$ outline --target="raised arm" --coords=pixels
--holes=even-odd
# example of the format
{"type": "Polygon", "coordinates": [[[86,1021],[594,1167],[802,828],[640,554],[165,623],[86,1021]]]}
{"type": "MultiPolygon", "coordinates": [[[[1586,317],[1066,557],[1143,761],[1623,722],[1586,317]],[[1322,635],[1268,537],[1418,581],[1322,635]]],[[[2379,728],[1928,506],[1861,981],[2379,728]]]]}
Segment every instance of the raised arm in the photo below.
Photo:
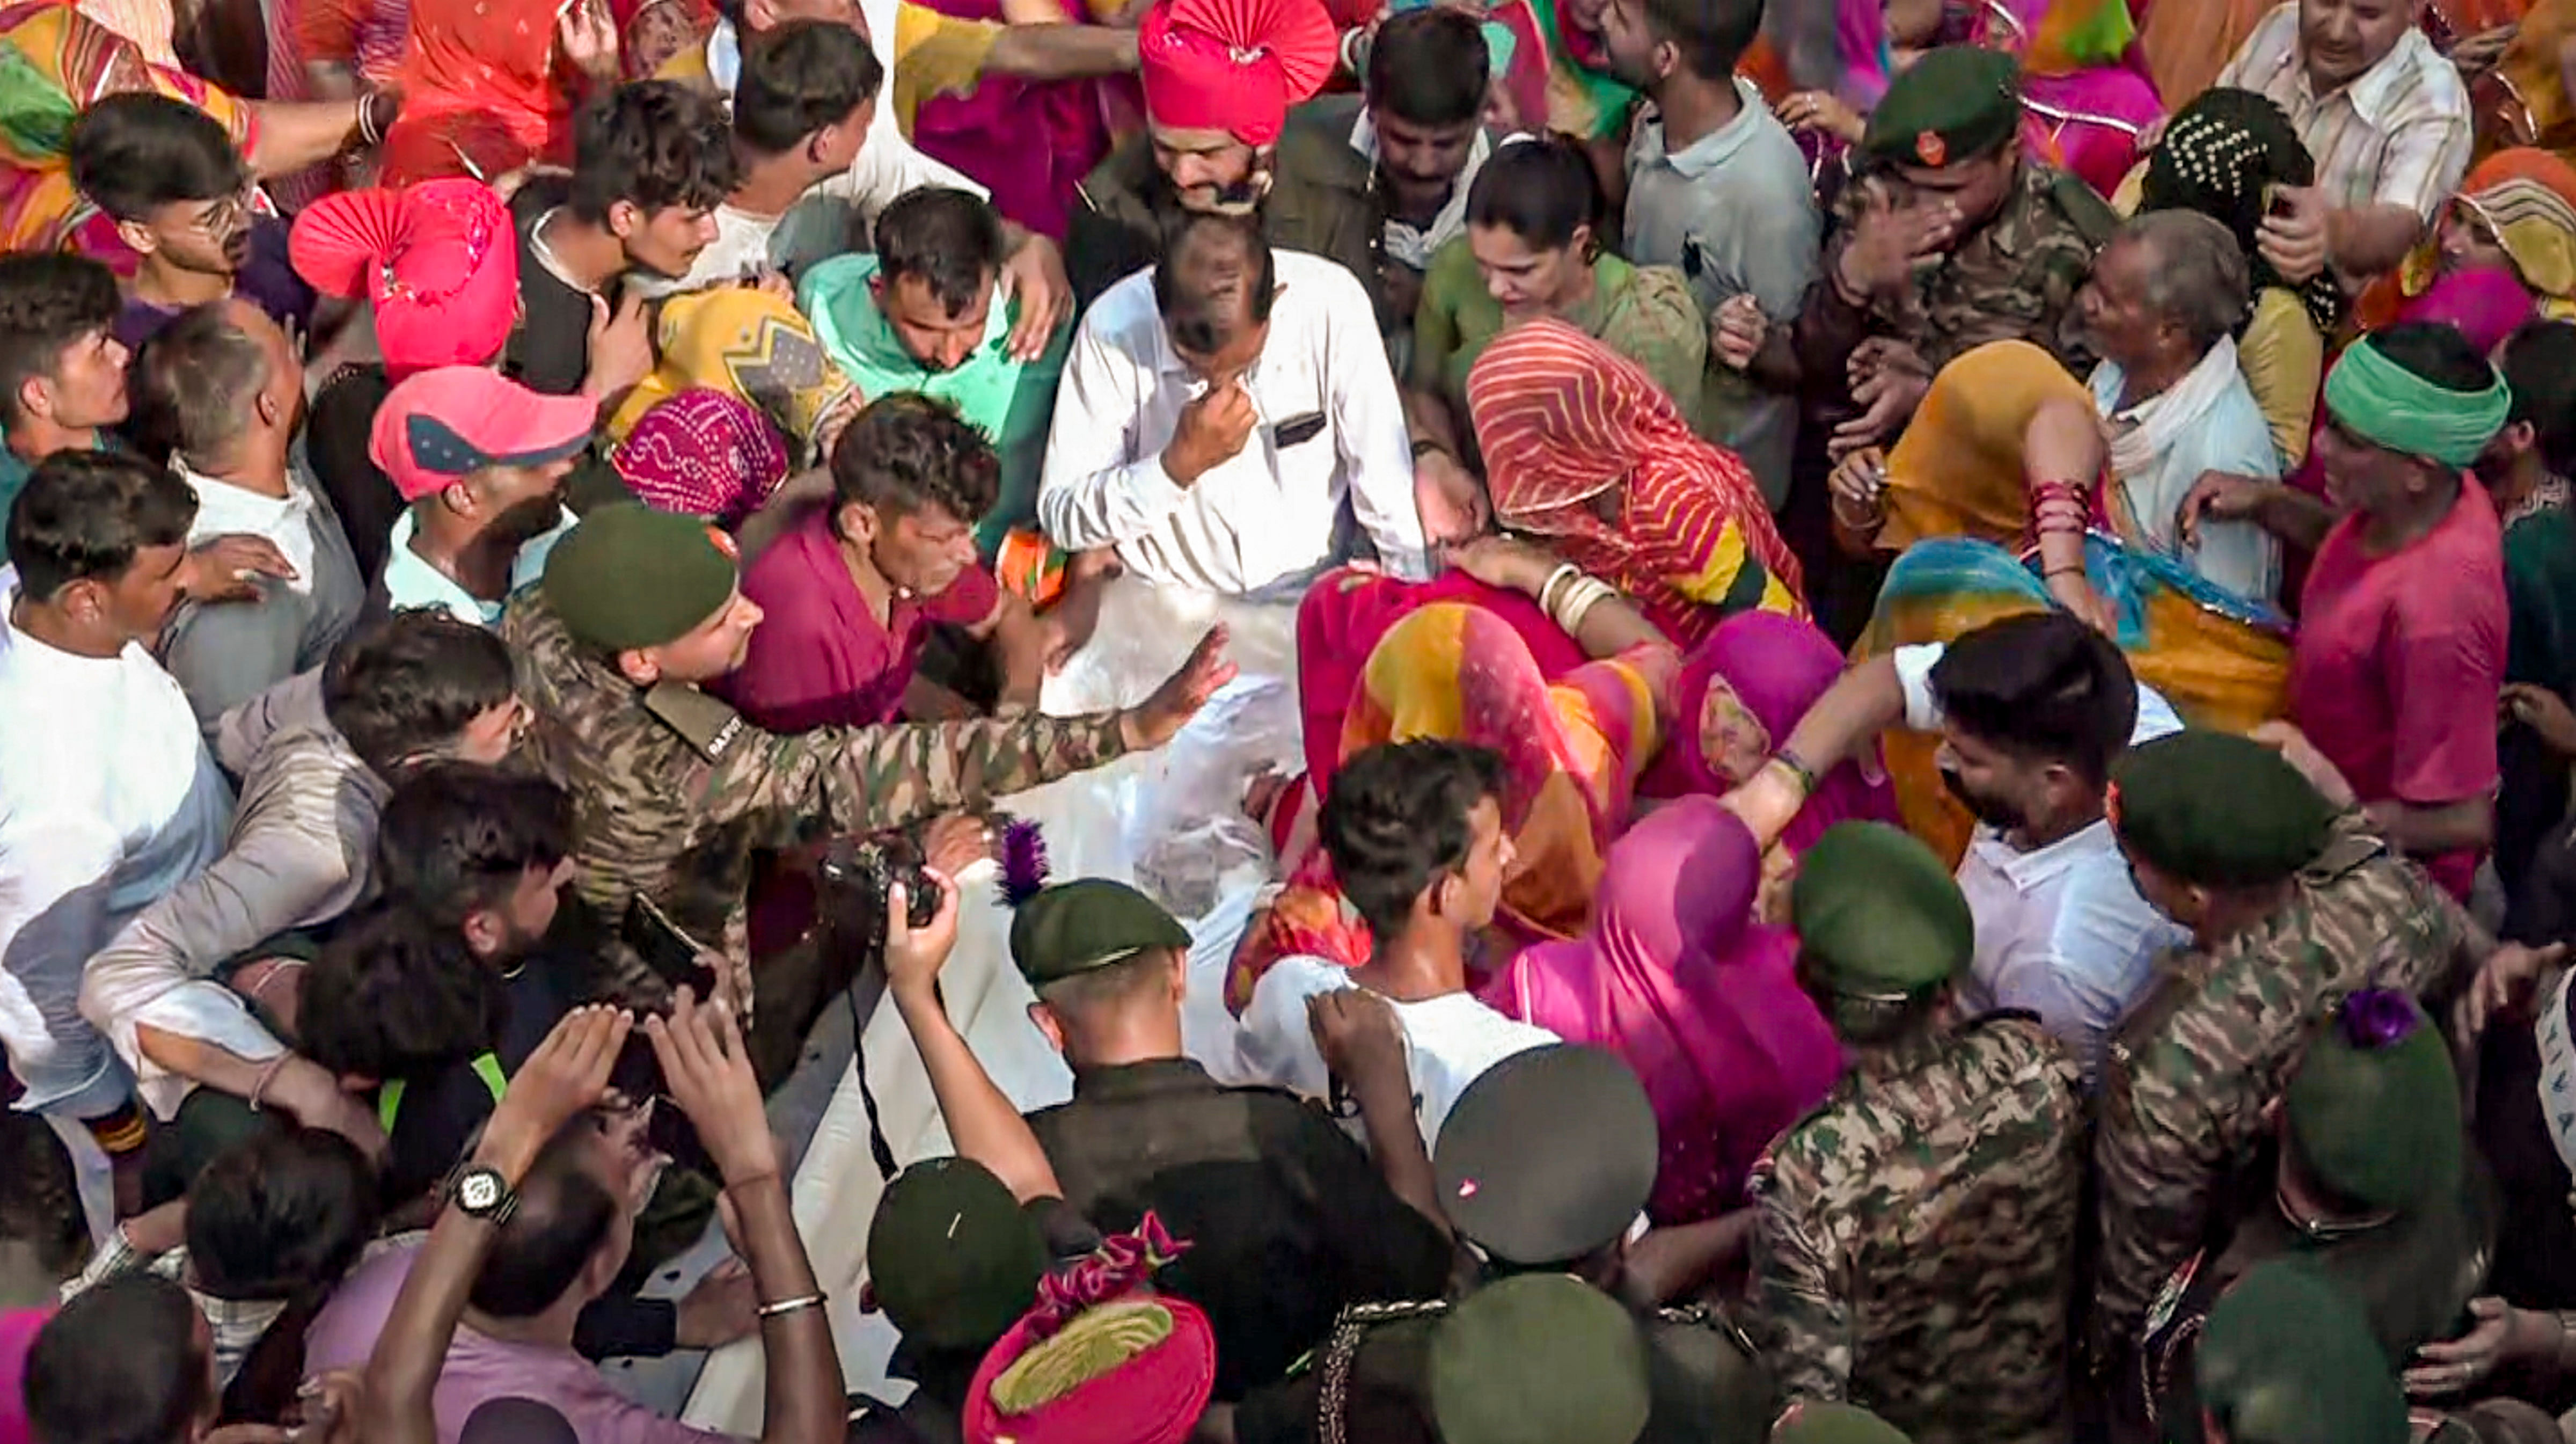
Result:
{"type": "Polygon", "coordinates": [[[1021,1202],[1062,1196],[1062,1189],[1040,1144],[1017,1106],[996,1086],[948,1015],[938,989],[938,977],[956,943],[959,894],[955,884],[936,872],[927,874],[941,892],[938,911],[928,926],[916,932],[909,926],[907,898],[900,882],[888,890],[885,952],[889,994],[913,1038],[957,1155],[982,1165],[1004,1182],[1021,1202]]]}

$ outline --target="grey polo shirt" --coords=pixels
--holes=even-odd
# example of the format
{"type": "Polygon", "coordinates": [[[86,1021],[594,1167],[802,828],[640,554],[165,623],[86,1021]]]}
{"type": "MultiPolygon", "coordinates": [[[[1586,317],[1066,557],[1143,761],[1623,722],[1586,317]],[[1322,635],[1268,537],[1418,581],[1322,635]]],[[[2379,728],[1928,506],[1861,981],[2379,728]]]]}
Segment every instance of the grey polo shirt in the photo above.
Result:
{"type": "MultiPolygon", "coordinates": [[[[1629,191],[1624,221],[1624,251],[1636,265],[1668,265],[1681,269],[1705,313],[1738,292],[1751,292],[1775,325],[1791,323],[1818,271],[1821,224],[1805,159],[1751,82],[1737,78],[1743,107],[1737,118],[1677,153],[1667,153],[1661,116],[1649,114],[1637,126],[1626,157],[1629,191]]],[[[1795,397],[1759,389],[1712,361],[1707,401],[1711,436],[1742,454],[1775,509],[1786,496],[1797,417],[1795,397]]]]}

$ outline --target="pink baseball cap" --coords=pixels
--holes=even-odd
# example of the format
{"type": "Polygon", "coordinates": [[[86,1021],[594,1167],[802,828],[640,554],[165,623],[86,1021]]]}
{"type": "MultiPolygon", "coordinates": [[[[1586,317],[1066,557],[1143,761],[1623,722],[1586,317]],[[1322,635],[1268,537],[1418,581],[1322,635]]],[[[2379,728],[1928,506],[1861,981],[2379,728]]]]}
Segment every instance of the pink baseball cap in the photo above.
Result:
{"type": "Polygon", "coordinates": [[[290,258],[297,273],[325,295],[369,300],[387,371],[395,379],[440,366],[487,364],[501,353],[516,322],[518,299],[518,243],[507,206],[493,189],[476,180],[452,178],[428,181],[398,190],[378,188],[328,195],[300,214],[290,233],[290,258]]]}
{"type": "Polygon", "coordinates": [[[474,471],[497,465],[536,466],[576,456],[590,442],[597,416],[596,404],[586,397],[541,395],[482,366],[449,366],[412,375],[395,386],[375,414],[368,453],[407,502],[431,495],[474,471]]]}

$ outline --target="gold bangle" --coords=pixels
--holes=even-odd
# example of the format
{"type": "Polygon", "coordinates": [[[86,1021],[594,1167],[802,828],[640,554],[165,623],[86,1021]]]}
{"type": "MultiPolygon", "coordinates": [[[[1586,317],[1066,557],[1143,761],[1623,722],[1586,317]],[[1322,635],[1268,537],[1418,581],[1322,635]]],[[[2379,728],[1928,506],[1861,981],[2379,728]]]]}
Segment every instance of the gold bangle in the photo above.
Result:
{"type": "Polygon", "coordinates": [[[810,1294],[760,1305],[756,1311],[756,1316],[763,1321],[775,1319],[803,1310],[822,1306],[827,1300],[827,1295],[819,1291],[810,1294]]]}

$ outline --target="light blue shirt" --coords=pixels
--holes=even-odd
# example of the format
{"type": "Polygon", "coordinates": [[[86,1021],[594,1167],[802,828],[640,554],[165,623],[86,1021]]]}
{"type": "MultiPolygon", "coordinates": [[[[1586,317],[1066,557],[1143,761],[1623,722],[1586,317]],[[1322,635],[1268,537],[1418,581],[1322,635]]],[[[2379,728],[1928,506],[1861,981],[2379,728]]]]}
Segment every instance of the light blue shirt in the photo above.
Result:
{"type": "MultiPolygon", "coordinates": [[[[382,582],[391,608],[436,607],[469,624],[488,627],[499,624],[505,602],[488,602],[478,598],[419,556],[410,545],[415,532],[415,517],[408,508],[393,522],[382,582]]],[[[555,528],[523,544],[513,562],[509,591],[513,596],[539,582],[551,550],[578,521],[568,510],[555,528]]]]}

